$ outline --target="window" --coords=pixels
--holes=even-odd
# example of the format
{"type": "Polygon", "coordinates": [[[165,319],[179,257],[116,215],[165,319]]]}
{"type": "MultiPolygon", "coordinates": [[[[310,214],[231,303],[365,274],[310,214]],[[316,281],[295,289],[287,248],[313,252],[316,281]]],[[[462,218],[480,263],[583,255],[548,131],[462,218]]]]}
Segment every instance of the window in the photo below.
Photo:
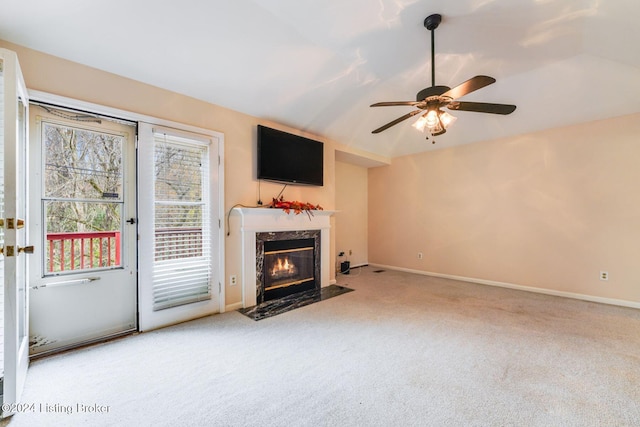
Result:
{"type": "Polygon", "coordinates": [[[209,147],[196,141],[161,133],[154,133],[154,226],[153,289],[153,311],[204,300],[211,299],[211,244],[209,187],[209,147]]]}

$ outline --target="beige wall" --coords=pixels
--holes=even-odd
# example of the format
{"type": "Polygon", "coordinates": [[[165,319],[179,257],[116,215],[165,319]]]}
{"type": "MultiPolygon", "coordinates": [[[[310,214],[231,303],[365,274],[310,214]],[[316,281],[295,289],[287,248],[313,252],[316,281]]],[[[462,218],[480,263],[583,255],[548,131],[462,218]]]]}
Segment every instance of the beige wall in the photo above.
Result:
{"type": "MultiPolygon", "coordinates": [[[[31,89],[155,117],[224,133],[225,203],[225,213],[236,204],[255,205],[258,199],[258,183],[256,179],[255,164],[256,124],[262,124],[319,140],[325,142],[325,170],[323,187],[290,186],[284,192],[285,198],[318,204],[329,210],[335,209],[334,167],[334,148],[340,145],[332,141],[269,122],[215,105],[55,57],[0,40],[0,46],[17,52],[27,87],[31,89]]],[[[261,189],[262,200],[267,203],[281,191],[282,185],[262,182],[261,189]]],[[[241,291],[239,286],[230,287],[226,282],[226,305],[241,302],[241,291]]],[[[226,251],[225,283],[230,275],[237,274],[231,267],[237,265],[238,253],[226,251]]],[[[331,278],[336,276],[332,267],[331,278]]]]}
{"type": "Polygon", "coordinates": [[[336,210],[338,211],[335,215],[336,254],[343,251],[346,257],[338,257],[339,262],[349,260],[352,267],[368,263],[368,172],[367,168],[337,161],[335,165],[336,191],[336,210]],[[352,254],[348,255],[351,249],[352,254]]]}
{"type": "MultiPolygon", "coordinates": [[[[442,274],[495,281],[605,298],[640,302],[640,120],[640,114],[505,139],[473,144],[393,159],[392,165],[369,170],[369,262],[442,274]],[[609,281],[599,281],[599,270],[609,271],[609,281]],[[424,253],[424,260],[417,259],[417,252],[424,253]]],[[[446,136],[438,143],[446,145],[446,136]]]]}

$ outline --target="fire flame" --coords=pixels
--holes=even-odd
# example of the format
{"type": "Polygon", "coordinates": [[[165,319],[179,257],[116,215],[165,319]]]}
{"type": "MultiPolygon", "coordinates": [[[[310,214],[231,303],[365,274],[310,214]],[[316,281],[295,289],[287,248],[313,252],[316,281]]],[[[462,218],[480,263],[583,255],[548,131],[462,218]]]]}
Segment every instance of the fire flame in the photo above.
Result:
{"type": "Polygon", "coordinates": [[[276,263],[275,263],[271,272],[272,275],[275,275],[279,273],[294,273],[296,268],[294,264],[289,262],[289,258],[285,256],[284,261],[282,258],[278,258],[276,263]]]}

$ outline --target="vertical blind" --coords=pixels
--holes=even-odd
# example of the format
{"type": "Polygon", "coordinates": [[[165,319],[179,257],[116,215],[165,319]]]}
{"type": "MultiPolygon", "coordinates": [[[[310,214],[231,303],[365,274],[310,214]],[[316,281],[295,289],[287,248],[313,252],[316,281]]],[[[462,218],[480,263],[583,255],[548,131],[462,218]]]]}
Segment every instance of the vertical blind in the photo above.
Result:
{"type": "Polygon", "coordinates": [[[210,219],[208,146],[204,145],[199,142],[161,133],[154,133],[154,220],[155,224],[153,280],[153,307],[154,311],[204,300],[211,299],[211,238],[210,219]]]}

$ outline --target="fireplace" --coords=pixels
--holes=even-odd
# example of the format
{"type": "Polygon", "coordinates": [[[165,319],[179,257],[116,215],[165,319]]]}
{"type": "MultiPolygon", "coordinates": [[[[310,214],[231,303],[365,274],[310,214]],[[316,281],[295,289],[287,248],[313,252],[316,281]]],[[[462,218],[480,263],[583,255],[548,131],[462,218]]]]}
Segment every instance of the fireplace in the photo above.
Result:
{"type": "Polygon", "coordinates": [[[257,275],[256,294],[256,304],[305,291],[320,289],[320,260],[318,255],[320,250],[320,230],[297,230],[299,231],[269,232],[256,233],[256,271],[257,275]]]}
{"type": "MultiPolygon", "coordinates": [[[[302,279],[285,278],[290,272],[283,272],[275,275],[265,291],[264,281],[265,265],[265,243],[267,255],[266,263],[270,263],[272,252],[285,251],[295,248],[302,240],[313,239],[313,289],[319,290],[336,282],[330,276],[330,218],[335,212],[326,210],[314,211],[312,216],[304,215],[288,214],[279,209],[259,208],[236,208],[231,211],[229,219],[230,236],[227,247],[229,251],[239,253],[241,257],[236,257],[238,263],[229,265],[228,276],[239,274],[239,284],[241,284],[242,299],[239,305],[244,308],[255,306],[265,301],[265,297],[270,298],[272,294],[292,292],[297,292],[311,286],[310,281],[284,286],[287,282],[295,282],[302,279]],[[295,241],[295,247],[280,247],[285,243],[276,243],[287,240],[295,241]]],[[[305,264],[309,259],[309,249],[295,253],[296,258],[305,257],[305,264]]],[[[289,258],[289,263],[293,262],[299,274],[301,267],[296,259],[289,258]]],[[[310,247],[310,241],[298,246],[310,247]]],[[[282,263],[284,268],[286,262],[283,258],[282,263]]],[[[295,269],[289,268],[291,274],[295,269]]],[[[232,305],[228,309],[236,307],[232,305]]]]}

